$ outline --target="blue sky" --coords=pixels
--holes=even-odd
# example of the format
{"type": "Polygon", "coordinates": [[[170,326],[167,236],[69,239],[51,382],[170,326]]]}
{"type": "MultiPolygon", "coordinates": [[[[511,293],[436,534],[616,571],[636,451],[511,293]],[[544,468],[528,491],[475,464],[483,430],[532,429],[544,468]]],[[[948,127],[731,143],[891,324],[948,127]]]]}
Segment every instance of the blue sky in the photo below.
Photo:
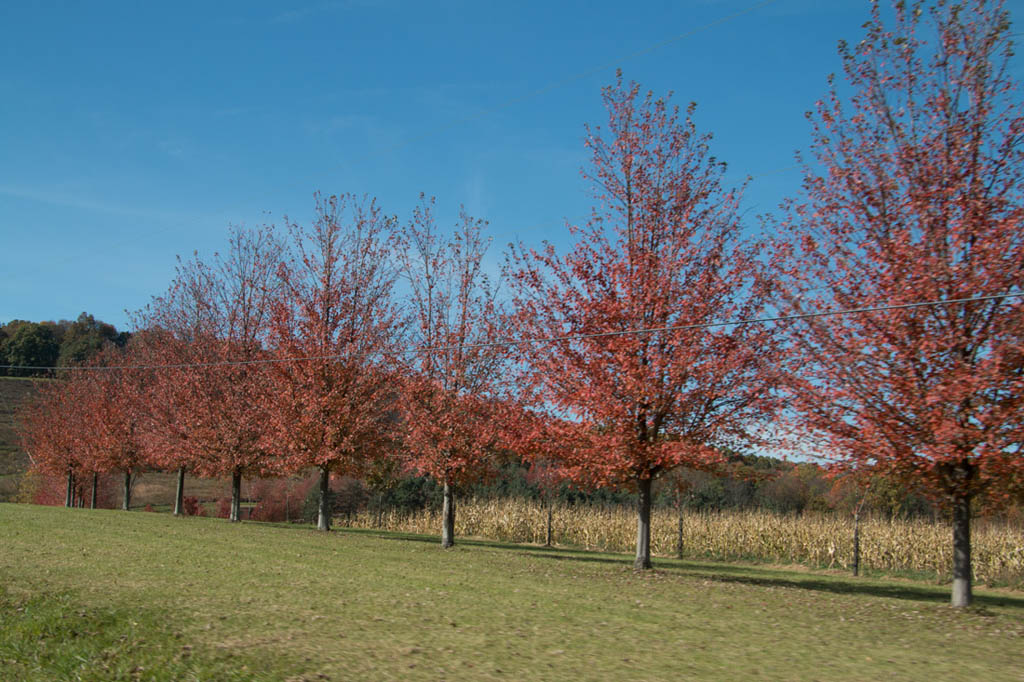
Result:
{"type": "MultiPolygon", "coordinates": [[[[579,170],[587,162],[583,124],[605,122],[599,89],[613,81],[615,68],[660,95],[673,90],[675,103],[698,102],[697,126],[714,134],[713,151],[737,178],[774,171],[753,181],[744,200],[750,221],[798,189],[800,172],[786,169],[810,138],[804,114],[825,91],[827,74],[839,71],[837,40],[858,41],[869,10],[867,0],[777,0],[751,10],[756,0],[707,0],[645,3],[637,8],[620,3],[324,1],[320,2],[2,3],[0,15],[0,320],[75,318],[83,309],[124,329],[131,311],[167,288],[176,254],[211,253],[224,245],[227,225],[309,220],[315,191],[369,193],[400,219],[409,215],[421,191],[437,197],[443,221],[453,221],[459,205],[490,221],[496,263],[506,242],[565,241],[564,222],[585,215],[591,202],[579,170]],[[665,45],[658,43],[738,13],[734,18],[665,45]]],[[[1024,11],[1024,1],[1007,3],[1016,18],[1024,11]]],[[[1013,66],[1021,78],[1021,57],[1013,66]]]]}

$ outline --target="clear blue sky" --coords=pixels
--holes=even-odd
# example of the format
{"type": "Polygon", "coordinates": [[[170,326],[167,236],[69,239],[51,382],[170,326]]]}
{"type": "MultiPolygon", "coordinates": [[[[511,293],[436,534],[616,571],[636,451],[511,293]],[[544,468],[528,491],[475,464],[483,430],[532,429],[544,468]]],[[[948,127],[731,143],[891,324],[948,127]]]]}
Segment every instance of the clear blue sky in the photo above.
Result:
{"type": "MultiPolygon", "coordinates": [[[[413,2],[313,0],[309,2],[1,3],[0,16],[0,320],[75,318],[83,309],[124,329],[128,310],[138,309],[168,286],[176,254],[211,253],[224,245],[227,225],[309,219],[314,191],[375,194],[386,212],[408,216],[420,191],[437,197],[447,223],[461,204],[491,222],[495,263],[508,240],[564,242],[564,220],[586,214],[590,201],[578,171],[586,161],[582,124],[605,122],[599,89],[613,81],[615,67],[659,95],[673,90],[675,103],[698,102],[697,123],[715,136],[713,150],[739,178],[789,166],[810,135],[803,115],[826,90],[826,76],[839,70],[837,40],[859,40],[868,11],[866,0],[779,0],[631,59],[625,56],[751,7],[756,0],[707,0],[644,3],[602,2],[413,2]],[[501,104],[601,66],[600,70],[540,94],[501,104]]],[[[755,179],[745,197],[749,217],[771,210],[799,185],[799,172],[789,170],[755,179]]],[[[1017,18],[1024,14],[1024,1],[1008,2],[1017,18]]]]}

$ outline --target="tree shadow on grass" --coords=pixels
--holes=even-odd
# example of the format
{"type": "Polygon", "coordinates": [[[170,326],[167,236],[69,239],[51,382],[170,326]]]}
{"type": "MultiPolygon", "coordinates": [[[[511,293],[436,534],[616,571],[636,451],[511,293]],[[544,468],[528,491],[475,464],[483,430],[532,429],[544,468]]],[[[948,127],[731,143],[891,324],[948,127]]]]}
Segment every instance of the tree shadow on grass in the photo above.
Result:
{"type": "MultiPolygon", "coordinates": [[[[872,578],[834,577],[746,565],[713,562],[654,558],[655,569],[670,574],[700,578],[725,583],[734,583],[765,587],[783,587],[836,594],[851,595],[859,594],[877,597],[936,603],[949,603],[948,589],[898,582],[880,582],[872,578]]],[[[582,549],[519,544],[478,539],[456,539],[457,545],[486,548],[519,553],[543,559],[619,565],[625,568],[632,567],[632,557],[603,553],[582,549]]],[[[375,530],[342,528],[342,532],[369,535],[385,539],[441,544],[438,536],[375,530]]],[[[975,606],[1011,608],[1024,611],[1024,596],[974,593],[975,606]]]]}
{"type": "MultiPolygon", "coordinates": [[[[844,578],[828,578],[817,575],[789,574],[773,571],[774,575],[759,575],[760,569],[744,567],[737,571],[731,571],[726,567],[701,565],[689,566],[673,566],[675,572],[725,583],[737,583],[758,586],[783,587],[847,595],[861,594],[877,597],[937,603],[949,603],[950,597],[948,589],[894,582],[880,583],[872,579],[844,578]]],[[[1024,597],[995,594],[976,593],[974,597],[974,606],[1014,608],[1024,613],[1024,597]]]]}
{"type": "MultiPolygon", "coordinates": [[[[616,563],[628,562],[624,559],[615,558],[615,555],[603,555],[595,551],[568,547],[552,547],[477,539],[456,537],[456,546],[463,546],[482,547],[516,552],[539,553],[557,553],[561,555],[578,556],[580,560],[616,563]]],[[[440,545],[440,535],[429,535],[372,529],[347,528],[343,527],[336,529],[338,532],[375,537],[382,539],[421,542],[440,545]]]]}

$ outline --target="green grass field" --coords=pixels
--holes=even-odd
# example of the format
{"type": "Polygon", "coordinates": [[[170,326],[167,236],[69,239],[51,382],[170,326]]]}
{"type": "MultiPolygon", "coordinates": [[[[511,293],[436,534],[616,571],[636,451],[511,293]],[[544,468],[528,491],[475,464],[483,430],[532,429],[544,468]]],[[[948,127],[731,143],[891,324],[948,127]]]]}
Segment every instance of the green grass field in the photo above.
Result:
{"type": "Polygon", "coordinates": [[[1024,592],[978,590],[977,607],[960,612],[947,607],[947,588],[910,581],[864,579],[807,570],[661,559],[651,573],[633,573],[627,556],[469,540],[445,552],[433,537],[352,531],[319,534],[311,529],[134,512],[96,511],[0,504],[0,678],[7,680],[306,680],[327,679],[606,680],[753,679],[1022,680],[1024,641],[1024,592]]]}

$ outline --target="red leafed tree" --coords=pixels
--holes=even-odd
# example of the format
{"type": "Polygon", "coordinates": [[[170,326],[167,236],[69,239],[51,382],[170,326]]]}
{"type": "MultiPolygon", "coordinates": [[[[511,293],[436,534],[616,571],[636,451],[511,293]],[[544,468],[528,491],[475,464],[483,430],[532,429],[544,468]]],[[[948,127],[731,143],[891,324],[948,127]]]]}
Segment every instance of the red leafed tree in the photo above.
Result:
{"type": "Polygon", "coordinates": [[[62,380],[40,385],[33,399],[19,415],[21,444],[30,459],[32,469],[46,478],[62,477],[66,480],[64,502],[66,507],[73,507],[74,495],[80,477],[88,465],[81,446],[84,434],[79,404],[74,394],[72,382],[62,380]]]}
{"type": "Polygon", "coordinates": [[[414,322],[413,341],[423,350],[415,355],[402,396],[403,437],[411,469],[431,477],[443,486],[442,547],[454,546],[455,497],[458,487],[479,479],[490,471],[489,461],[496,443],[496,390],[505,351],[494,345],[497,316],[496,291],[482,267],[489,242],[483,235],[484,221],[473,219],[461,210],[458,225],[449,239],[439,235],[433,214],[434,201],[422,200],[401,236],[400,262],[409,286],[414,322]]]}
{"type": "Polygon", "coordinates": [[[96,471],[123,472],[122,510],[130,510],[133,476],[146,465],[144,445],[145,411],[147,389],[152,373],[140,366],[136,348],[137,342],[133,340],[123,349],[109,344],[91,358],[90,365],[101,369],[78,370],[73,394],[83,412],[84,440],[83,454],[89,470],[96,471]]]}
{"type": "MultiPolygon", "coordinates": [[[[917,3],[895,2],[893,23],[887,27],[875,2],[864,40],[853,46],[839,44],[851,96],[844,99],[835,87],[808,117],[814,126],[813,153],[818,165],[805,169],[803,197],[788,205],[790,265],[782,292],[791,312],[908,304],[1020,293],[1024,275],[1024,113],[1010,69],[1009,17],[1001,2],[939,3],[926,11],[917,3]]],[[[1024,389],[1024,307],[1020,298],[1005,298],[818,318],[799,324],[794,335],[803,371],[793,383],[792,403],[808,433],[821,437],[830,454],[856,468],[882,468],[920,481],[951,506],[953,515],[953,605],[971,603],[970,500],[985,488],[992,494],[1023,475],[1021,402],[1024,389]]]]}
{"type": "Polygon", "coordinates": [[[146,461],[154,468],[165,471],[177,471],[177,481],[173,511],[174,516],[184,516],[184,488],[186,471],[194,473],[194,450],[192,425],[187,413],[196,408],[190,388],[190,364],[202,361],[202,356],[194,342],[197,336],[179,336],[180,328],[155,326],[155,316],[167,313],[158,307],[165,304],[167,298],[158,298],[147,312],[147,327],[141,345],[144,364],[158,366],[145,395],[144,424],[142,439],[146,461]]]}
{"type": "Polygon", "coordinates": [[[213,361],[212,344],[204,341],[212,338],[215,322],[206,284],[210,276],[206,267],[197,257],[185,262],[179,257],[175,276],[167,292],[157,297],[137,315],[136,327],[145,331],[139,346],[144,363],[161,367],[155,373],[146,398],[147,427],[144,432],[146,458],[156,468],[177,473],[177,482],[173,512],[175,516],[184,516],[184,488],[186,472],[194,473],[197,448],[192,439],[193,432],[190,414],[197,408],[194,392],[194,371],[197,364],[213,361]]]}
{"type": "Polygon", "coordinates": [[[615,86],[603,90],[609,116],[607,129],[587,130],[593,163],[585,175],[593,184],[597,204],[586,227],[569,227],[576,243],[562,256],[550,245],[539,251],[520,249],[514,257],[513,273],[518,309],[516,321],[521,337],[562,337],[557,341],[522,345],[522,362],[529,367],[523,387],[528,397],[562,419],[543,421],[537,446],[547,448],[578,481],[636,487],[638,494],[637,568],[649,568],[651,492],[653,478],[680,465],[700,468],[720,458],[717,446],[743,444],[754,439],[754,427],[772,406],[769,380],[760,367],[771,358],[774,343],[767,329],[752,325],[710,328],[691,326],[753,316],[761,312],[765,293],[753,276],[759,269],[756,249],[741,241],[737,212],[738,194],[722,187],[723,166],[709,154],[709,136],[698,134],[692,121],[693,104],[684,115],[653,95],[641,96],[637,84],[624,85],[620,76],[615,86]]]}
{"type": "Polygon", "coordinates": [[[537,487],[540,498],[546,509],[546,521],[545,546],[550,547],[553,543],[553,510],[560,486],[568,480],[565,474],[556,462],[540,459],[536,459],[530,462],[530,467],[526,475],[526,482],[537,487]]]}
{"type": "Polygon", "coordinates": [[[396,275],[391,260],[390,234],[394,220],[383,215],[375,201],[350,195],[324,197],[317,196],[315,221],[308,229],[290,223],[292,255],[280,271],[281,283],[272,318],[270,340],[278,361],[273,366],[274,395],[268,411],[273,424],[273,445],[283,448],[285,463],[294,471],[316,466],[320,471],[318,529],[330,530],[330,473],[358,474],[369,461],[385,452],[391,441],[398,387],[387,361],[394,356],[401,321],[391,295],[396,275]]]}
{"type": "Polygon", "coordinates": [[[154,417],[154,457],[165,468],[178,468],[179,481],[175,513],[180,513],[183,475],[186,469],[207,477],[230,476],[233,484],[228,519],[239,522],[242,475],[273,473],[278,462],[263,448],[267,441],[265,409],[271,387],[264,348],[282,248],[268,228],[232,228],[229,237],[229,249],[223,254],[215,254],[211,265],[197,257],[180,264],[169,292],[151,305],[150,322],[161,331],[161,340],[153,344],[167,366],[158,373],[151,400],[154,417]]]}

